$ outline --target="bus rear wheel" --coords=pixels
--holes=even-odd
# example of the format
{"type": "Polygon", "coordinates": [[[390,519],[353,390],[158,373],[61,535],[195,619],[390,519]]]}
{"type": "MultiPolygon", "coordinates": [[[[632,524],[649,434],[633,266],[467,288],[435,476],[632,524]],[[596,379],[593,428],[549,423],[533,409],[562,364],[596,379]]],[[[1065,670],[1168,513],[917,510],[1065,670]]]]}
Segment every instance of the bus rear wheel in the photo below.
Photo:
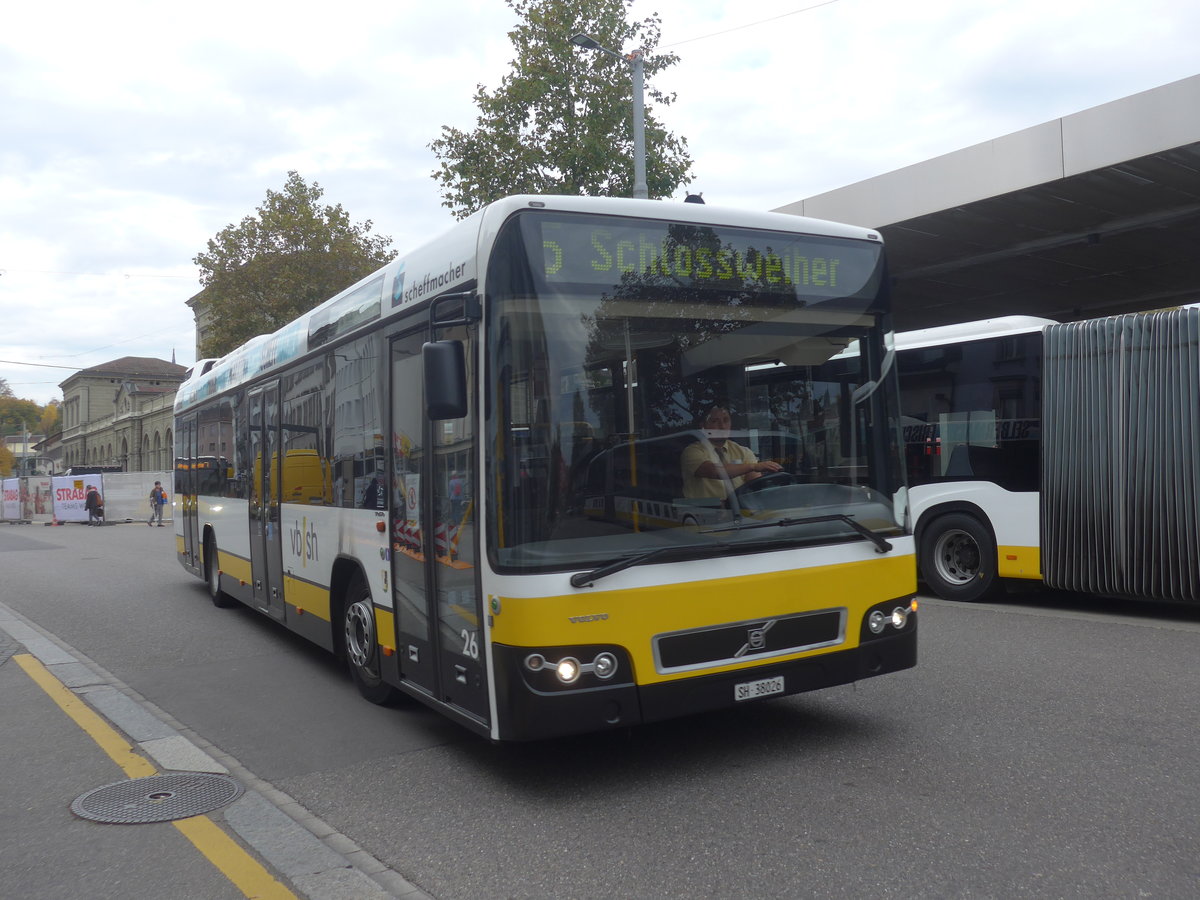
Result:
{"type": "Polygon", "coordinates": [[[374,609],[370,593],[361,575],[356,575],[347,592],[343,622],[343,649],[352,680],[362,696],[373,704],[386,704],[397,698],[397,690],[382,680],[380,648],[376,633],[374,609]]]}
{"type": "Polygon", "coordinates": [[[230,608],[236,603],[235,599],[221,589],[220,582],[220,573],[217,548],[215,539],[210,533],[205,539],[203,548],[204,570],[205,580],[209,595],[214,605],[219,608],[230,608]]]}
{"type": "Polygon", "coordinates": [[[1003,585],[997,573],[997,551],[995,542],[988,528],[973,516],[963,513],[950,513],[937,518],[923,530],[920,546],[920,566],[922,577],[933,592],[944,599],[971,602],[987,599],[1002,591],[1003,585]]]}

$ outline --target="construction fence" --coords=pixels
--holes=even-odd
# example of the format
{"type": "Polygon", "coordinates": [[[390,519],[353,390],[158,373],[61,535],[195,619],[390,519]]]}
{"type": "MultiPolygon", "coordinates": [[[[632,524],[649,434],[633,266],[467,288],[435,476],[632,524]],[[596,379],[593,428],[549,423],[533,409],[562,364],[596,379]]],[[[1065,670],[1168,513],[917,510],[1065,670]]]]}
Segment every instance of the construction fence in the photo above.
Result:
{"type": "Polygon", "coordinates": [[[170,521],[173,506],[172,483],[169,472],[143,472],[56,476],[24,476],[3,478],[3,498],[0,507],[0,522],[7,524],[46,524],[87,523],[89,518],[85,504],[89,486],[95,486],[102,499],[105,524],[113,524],[146,520],[151,514],[150,493],[156,481],[161,482],[167,492],[168,501],[163,511],[164,521],[170,521]]]}

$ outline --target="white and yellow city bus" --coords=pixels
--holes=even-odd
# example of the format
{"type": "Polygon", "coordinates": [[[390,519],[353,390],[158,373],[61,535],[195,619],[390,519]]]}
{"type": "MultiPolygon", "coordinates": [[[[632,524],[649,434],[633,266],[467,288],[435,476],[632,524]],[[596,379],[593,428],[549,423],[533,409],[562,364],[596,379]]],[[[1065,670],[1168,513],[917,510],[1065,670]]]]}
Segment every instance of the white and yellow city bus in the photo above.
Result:
{"type": "Polygon", "coordinates": [[[998,596],[1010,580],[1041,581],[1053,589],[1179,602],[1200,603],[1200,557],[1195,544],[1200,525],[1200,308],[1186,307],[1063,323],[1019,315],[897,334],[895,359],[900,382],[911,514],[921,573],[930,589],[945,599],[974,602],[998,596]]]}
{"type": "Polygon", "coordinates": [[[201,362],[176,396],[177,538],[181,564],[207,581],[214,603],[245,602],[345,659],[362,694],[378,703],[406,693],[493,740],[523,740],[618,727],[836,685],[911,667],[916,660],[915,561],[909,533],[883,248],[877,233],[791,216],[622,199],[525,196],[499,200],[269,336],[256,338],[221,360],[201,362]],[[717,469],[703,498],[686,496],[683,458],[739,450],[752,471],[717,469]],[[832,374],[824,364],[855,341],[862,365],[832,374]],[[697,425],[714,405],[730,412],[731,429],[718,435],[697,425]]]}

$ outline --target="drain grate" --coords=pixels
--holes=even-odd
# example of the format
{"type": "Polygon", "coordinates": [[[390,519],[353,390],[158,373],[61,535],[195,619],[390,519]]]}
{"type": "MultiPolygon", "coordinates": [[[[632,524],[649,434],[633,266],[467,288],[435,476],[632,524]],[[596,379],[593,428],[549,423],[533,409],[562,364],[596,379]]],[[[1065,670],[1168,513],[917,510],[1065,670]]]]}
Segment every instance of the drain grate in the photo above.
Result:
{"type": "Polygon", "coordinates": [[[152,776],[119,782],[91,790],[72,801],[71,810],[81,818],[108,824],[148,824],[192,817],[213,811],[231,802],[242,794],[243,788],[237,781],[225,775],[204,773],[178,773],[152,776]]]}

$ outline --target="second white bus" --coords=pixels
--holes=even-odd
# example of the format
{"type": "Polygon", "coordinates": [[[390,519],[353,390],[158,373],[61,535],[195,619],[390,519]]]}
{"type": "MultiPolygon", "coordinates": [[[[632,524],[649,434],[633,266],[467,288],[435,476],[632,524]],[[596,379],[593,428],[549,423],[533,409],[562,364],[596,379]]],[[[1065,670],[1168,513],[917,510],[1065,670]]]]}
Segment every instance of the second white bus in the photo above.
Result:
{"type": "Polygon", "coordinates": [[[1146,314],[1130,314],[1064,324],[1034,317],[1009,317],[898,334],[896,359],[901,388],[905,457],[920,570],[926,585],[945,599],[979,601],[1001,593],[1005,579],[1040,580],[1054,588],[1108,595],[1180,601],[1200,601],[1200,310],[1185,308],[1146,314]]]}

